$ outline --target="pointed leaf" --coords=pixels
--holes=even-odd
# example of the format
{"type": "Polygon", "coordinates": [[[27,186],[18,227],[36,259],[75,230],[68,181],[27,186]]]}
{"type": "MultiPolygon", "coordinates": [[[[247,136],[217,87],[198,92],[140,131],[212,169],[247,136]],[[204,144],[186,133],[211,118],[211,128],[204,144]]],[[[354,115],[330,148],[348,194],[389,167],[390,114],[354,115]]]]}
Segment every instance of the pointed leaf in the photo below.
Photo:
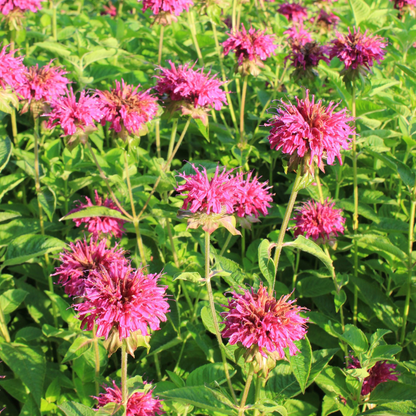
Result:
{"type": "Polygon", "coordinates": [[[303,339],[295,342],[295,344],[299,350],[298,354],[291,356],[287,351],[287,355],[293,372],[304,395],[307,384],[308,379],[310,374],[312,361],[312,351],[311,346],[307,337],[303,339]]]}
{"type": "Polygon", "coordinates": [[[12,151],[12,145],[10,139],[7,137],[0,139],[0,172],[5,168],[10,158],[12,151]]]}
{"type": "Polygon", "coordinates": [[[58,406],[64,413],[67,416],[96,416],[97,413],[93,410],[91,408],[79,403],[73,402],[64,402],[64,403],[58,406]]]}
{"type": "Polygon", "coordinates": [[[121,219],[125,221],[131,222],[132,221],[117,210],[101,206],[92,206],[94,207],[89,207],[76,212],[74,212],[61,218],[60,221],[65,220],[84,218],[95,217],[108,217],[112,218],[121,219]]]}

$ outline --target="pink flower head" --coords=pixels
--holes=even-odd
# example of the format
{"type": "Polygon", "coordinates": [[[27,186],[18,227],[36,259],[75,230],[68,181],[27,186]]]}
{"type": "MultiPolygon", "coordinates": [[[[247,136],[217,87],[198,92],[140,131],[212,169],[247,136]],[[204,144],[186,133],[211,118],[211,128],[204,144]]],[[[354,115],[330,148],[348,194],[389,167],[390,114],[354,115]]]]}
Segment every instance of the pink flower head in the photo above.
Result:
{"type": "Polygon", "coordinates": [[[146,91],[137,91],[140,86],[134,87],[127,84],[122,80],[121,84],[115,80],[115,87],[109,91],[96,91],[100,99],[101,109],[103,116],[100,123],[104,126],[106,122],[110,122],[110,129],[114,130],[118,133],[126,131],[131,134],[138,134],[145,124],[155,117],[158,109],[157,104],[157,100],[146,91]]]}
{"type": "Polygon", "coordinates": [[[309,42],[314,42],[310,33],[306,31],[302,25],[294,25],[284,32],[284,34],[288,36],[289,42],[296,42],[301,45],[305,44],[309,42]]]}
{"type": "Polygon", "coordinates": [[[214,175],[210,180],[204,167],[201,173],[193,163],[191,167],[195,170],[195,175],[178,174],[178,176],[186,180],[186,183],[177,187],[176,190],[181,195],[186,197],[184,201],[182,209],[190,209],[191,213],[201,212],[221,214],[222,213],[232,214],[235,210],[236,198],[236,191],[240,184],[240,178],[233,175],[231,170],[227,172],[225,166],[221,173],[218,165],[214,175]]]}
{"type": "MultiPolygon", "coordinates": [[[[86,229],[92,234],[95,239],[102,235],[113,235],[117,238],[121,238],[125,231],[123,226],[125,222],[124,220],[110,217],[86,217],[84,218],[73,219],[77,227],[80,227],[82,223],[86,223],[86,229]]],[[[119,208],[114,203],[110,198],[103,199],[103,198],[99,196],[97,191],[95,189],[95,203],[92,202],[91,199],[85,196],[86,202],[82,203],[78,200],[78,206],[69,212],[69,214],[80,211],[85,208],[97,206],[101,206],[121,212],[119,208]]]]}
{"type": "Polygon", "coordinates": [[[26,78],[27,68],[23,64],[23,57],[13,57],[17,50],[11,50],[7,53],[7,48],[11,45],[7,45],[2,48],[0,55],[0,85],[4,90],[9,86],[10,88],[15,89],[22,83],[26,82],[26,78]]]}
{"type": "Polygon", "coordinates": [[[228,311],[221,313],[225,326],[221,337],[228,338],[231,345],[239,343],[247,349],[256,344],[263,357],[267,357],[267,353],[277,352],[280,359],[285,357],[284,349],[288,347],[290,355],[295,355],[299,351],[294,342],[303,339],[307,333],[306,324],[309,318],[303,318],[298,314],[306,308],[293,305],[296,300],[288,301],[292,294],[284,295],[277,301],[273,296],[269,295],[266,288],[261,285],[256,293],[254,288],[250,290],[245,290],[243,295],[233,292],[232,298],[228,300],[228,311]]]}
{"type": "Polygon", "coordinates": [[[106,245],[107,241],[105,239],[98,241],[97,239],[91,238],[89,242],[84,238],[84,240],[78,240],[77,242],[69,244],[69,248],[64,250],[60,255],[59,260],[62,263],[55,269],[55,273],[51,276],[59,276],[58,283],[62,285],[69,296],[84,296],[85,281],[93,270],[98,270],[101,268],[107,268],[112,264],[118,264],[123,266],[127,266],[128,262],[124,256],[125,251],[116,247],[108,249],[106,245]]]}
{"type": "MultiPolygon", "coordinates": [[[[396,364],[389,364],[385,361],[381,361],[376,363],[373,367],[368,370],[369,375],[364,379],[362,387],[361,395],[365,396],[369,394],[374,390],[376,386],[387,381],[397,381],[400,374],[396,372],[396,364]]],[[[351,369],[356,368],[362,368],[360,363],[358,359],[354,357],[350,357],[351,361],[347,368],[351,369]]]]}
{"type": "Polygon", "coordinates": [[[19,9],[20,11],[24,12],[28,10],[32,12],[36,12],[41,9],[41,4],[40,4],[42,0],[0,0],[0,12],[4,15],[8,15],[11,11],[15,9],[19,9]]]}
{"type": "Polygon", "coordinates": [[[235,198],[234,209],[239,217],[253,216],[257,218],[260,211],[264,216],[268,215],[268,208],[271,207],[270,203],[273,199],[269,191],[272,187],[266,182],[263,183],[259,182],[257,177],[252,178],[252,172],[249,172],[244,180],[242,177],[239,186],[236,190],[237,198],[235,198]]]}
{"type": "Polygon", "coordinates": [[[327,63],[331,62],[327,56],[328,52],[328,48],[326,46],[318,44],[318,42],[314,41],[306,43],[302,44],[295,42],[292,43],[292,50],[291,54],[287,57],[292,61],[292,66],[298,69],[302,68],[305,71],[314,67],[318,66],[320,59],[327,63]]]}
{"type": "Polygon", "coordinates": [[[165,296],[167,286],[156,286],[161,274],[151,274],[145,275],[142,270],[134,270],[130,266],[113,263],[107,268],[102,267],[98,270],[91,271],[85,283],[85,293],[84,302],[72,305],[79,314],[79,318],[82,322],[81,327],[91,330],[97,324],[97,336],[108,338],[113,328],[117,332],[120,341],[131,336],[135,332],[140,331],[142,336],[149,336],[148,326],[152,331],[160,329],[160,322],[167,320],[165,313],[169,312],[169,305],[165,296]]]}
{"type": "Polygon", "coordinates": [[[70,82],[64,75],[68,73],[62,67],[52,67],[52,60],[46,65],[40,68],[39,68],[38,64],[29,68],[26,77],[25,82],[16,90],[22,97],[30,102],[32,100],[49,102],[63,95],[67,92],[67,84],[70,82]]]}
{"type": "Polygon", "coordinates": [[[398,11],[402,12],[402,9],[406,7],[413,8],[416,6],[416,0],[391,0],[389,1],[394,1],[394,8],[400,10],[398,11]]]}
{"type": "Polygon", "coordinates": [[[370,70],[375,60],[379,65],[384,58],[385,51],[384,50],[388,43],[381,37],[377,35],[371,37],[367,35],[368,31],[361,33],[355,27],[352,33],[350,29],[348,35],[337,34],[337,38],[331,42],[332,46],[330,49],[330,58],[338,57],[345,65],[346,69],[352,68],[354,70],[360,67],[370,70]]]}
{"type": "Polygon", "coordinates": [[[50,130],[59,125],[63,130],[65,136],[72,135],[76,133],[84,132],[95,129],[95,122],[101,120],[102,116],[102,112],[100,108],[100,102],[96,97],[87,95],[84,89],[81,93],[77,102],[76,97],[71,88],[67,95],[63,97],[56,98],[51,101],[51,105],[52,109],[50,113],[44,115],[50,117],[47,125],[50,130]]]}
{"type": "Polygon", "coordinates": [[[220,88],[224,83],[217,79],[217,75],[210,77],[211,71],[205,74],[202,69],[194,70],[195,65],[189,66],[188,64],[180,65],[176,68],[174,63],[170,62],[170,68],[159,67],[161,71],[160,75],[156,76],[157,80],[156,91],[161,95],[167,95],[168,99],[174,104],[174,110],[181,108],[183,114],[191,115],[195,118],[199,118],[204,122],[206,119],[206,113],[211,107],[221,111],[223,104],[227,105],[226,93],[220,88]]]}
{"type": "MultiPolygon", "coordinates": [[[[127,403],[126,416],[150,416],[161,415],[165,413],[162,409],[161,401],[157,398],[153,398],[152,395],[153,389],[151,389],[146,392],[136,392],[129,396],[127,403]]],[[[115,403],[122,404],[122,391],[113,380],[113,387],[105,386],[104,385],[105,393],[100,393],[99,397],[95,397],[98,401],[97,408],[100,408],[109,403],[115,403]]]]}
{"type": "Polygon", "coordinates": [[[153,13],[156,17],[156,22],[163,25],[171,24],[173,21],[177,21],[177,16],[179,16],[184,10],[189,11],[189,7],[194,4],[192,0],[142,0],[143,4],[142,10],[144,13],[147,9],[151,9],[153,13]]]}
{"type": "Polygon", "coordinates": [[[313,163],[315,158],[320,169],[324,171],[322,159],[327,158],[327,164],[332,165],[336,157],[342,165],[340,150],[349,148],[350,136],[355,130],[347,123],[354,119],[347,116],[346,109],[335,111],[339,104],[335,105],[332,101],[326,108],[320,100],[315,103],[315,96],[312,95],[312,100],[309,99],[309,91],[306,91],[305,99],[296,98],[297,104],[295,105],[281,101],[282,106],[277,108],[277,113],[269,122],[268,126],[272,126],[269,137],[269,141],[272,149],[282,149],[283,153],[291,155],[290,168],[298,166],[302,158],[305,158],[304,169],[308,164],[313,175],[313,163]]]}
{"type": "Polygon", "coordinates": [[[341,19],[333,13],[328,13],[323,9],[321,9],[319,15],[312,19],[311,20],[327,30],[329,30],[331,27],[335,29],[341,19]]]}
{"type": "Polygon", "coordinates": [[[335,203],[327,199],[324,203],[313,201],[309,201],[303,204],[301,208],[297,209],[298,214],[293,218],[296,222],[294,237],[306,234],[306,239],[311,237],[315,241],[320,240],[324,243],[340,233],[343,234],[344,230],[345,218],[341,216],[343,210],[334,208],[335,203]]]}
{"type": "Polygon", "coordinates": [[[103,10],[101,13],[101,15],[108,15],[112,17],[116,17],[117,15],[117,9],[111,1],[110,0],[107,7],[107,5],[103,5],[103,10]]]}
{"type": "Polygon", "coordinates": [[[251,73],[256,76],[259,72],[254,72],[256,67],[262,67],[264,66],[261,61],[265,61],[269,57],[274,54],[277,47],[274,43],[273,35],[264,35],[265,31],[257,30],[252,27],[250,27],[249,31],[246,30],[244,24],[242,24],[242,30],[234,33],[228,33],[228,39],[222,44],[224,49],[224,55],[226,56],[230,51],[234,51],[238,61],[238,65],[243,67],[244,74],[251,73]],[[248,66],[247,69],[243,66],[248,66]]]}
{"type": "Polygon", "coordinates": [[[301,4],[293,3],[283,3],[285,4],[281,4],[277,11],[279,13],[285,16],[289,21],[293,21],[295,23],[302,23],[307,17],[307,8],[300,5],[301,4]]]}

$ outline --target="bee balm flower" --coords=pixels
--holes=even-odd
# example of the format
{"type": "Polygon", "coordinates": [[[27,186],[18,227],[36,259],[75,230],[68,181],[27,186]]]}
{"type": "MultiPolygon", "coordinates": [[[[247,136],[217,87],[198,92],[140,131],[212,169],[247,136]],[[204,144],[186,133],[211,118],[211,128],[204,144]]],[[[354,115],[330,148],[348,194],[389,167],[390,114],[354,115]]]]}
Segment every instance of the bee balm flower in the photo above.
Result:
{"type": "Polygon", "coordinates": [[[341,217],[342,210],[334,208],[335,203],[327,200],[322,204],[315,201],[307,201],[302,207],[297,210],[298,214],[293,218],[296,222],[294,237],[306,234],[306,238],[311,238],[315,241],[320,241],[324,243],[331,239],[339,233],[343,234],[344,230],[345,218],[341,217]]]}
{"type": "Polygon", "coordinates": [[[272,149],[282,149],[283,153],[290,155],[289,168],[296,169],[302,160],[304,169],[308,169],[313,176],[315,162],[323,172],[324,170],[323,158],[331,166],[336,157],[342,165],[340,150],[349,148],[350,137],[353,133],[353,128],[347,123],[354,119],[347,116],[346,109],[335,111],[338,105],[331,102],[326,108],[321,101],[315,102],[315,98],[312,94],[312,100],[309,99],[309,91],[307,91],[305,100],[296,98],[297,104],[295,105],[281,101],[282,105],[277,110],[277,114],[271,119],[267,125],[272,127],[269,137],[269,141],[272,149]]]}
{"type": "Polygon", "coordinates": [[[312,71],[314,67],[318,66],[320,59],[327,63],[331,62],[326,55],[328,53],[328,49],[326,46],[320,45],[316,41],[312,41],[303,44],[295,42],[292,43],[292,53],[286,58],[290,58],[292,62],[292,66],[298,70],[298,74],[304,77],[312,71]]]}
{"type": "Polygon", "coordinates": [[[299,4],[295,3],[285,3],[281,5],[280,5],[277,11],[279,13],[285,16],[289,21],[293,21],[295,23],[303,23],[303,22],[307,17],[307,9],[299,4]]]}
{"type": "Polygon", "coordinates": [[[189,11],[189,7],[194,4],[192,0],[143,0],[143,6],[142,10],[144,13],[147,9],[151,9],[155,17],[155,22],[162,25],[168,25],[172,23],[177,21],[177,16],[179,16],[184,10],[189,11]]]}
{"type": "Polygon", "coordinates": [[[284,32],[284,34],[288,36],[289,43],[290,42],[295,42],[301,45],[303,45],[309,42],[313,42],[313,40],[311,34],[306,31],[303,27],[302,25],[294,25],[284,32]]]}
{"type": "Polygon", "coordinates": [[[277,47],[272,36],[263,34],[266,31],[256,30],[251,27],[248,32],[245,28],[242,23],[242,30],[234,33],[228,33],[229,38],[222,44],[224,49],[224,53],[225,57],[230,51],[234,51],[238,61],[238,70],[242,72],[243,75],[251,74],[256,77],[260,72],[259,67],[265,67],[262,62],[272,55],[277,47]]]}
{"type": "MultiPolygon", "coordinates": [[[[149,384],[145,383],[145,392],[136,392],[129,396],[127,403],[126,416],[148,416],[161,415],[165,413],[162,409],[161,401],[157,398],[153,398],[152,395],[153,390],[149,384]]],[[[122,391],[113,380],[113,387],[105,386],[105,393],[100,393],[99,397],[95,397],[98,401],[97,408],[100,408],[109,403],[115,403],[122,404],[122,391]]]]}
{"type": "Polygon", "coordinates": [[[106,122],[110,122],[110,128],[119,133],[121,137],[125,139],[128,133],[138,135],[144,127],[146,123],[153,119],[157,113],[157,100],[146,91],[138,91],[139,86],[136,87],[126,84],[123,79],[121,84],[115,80],[116,87],[109,91],[96,91],[100,100],[101,109],[103,116],[100,123],[104,126],[106,122]]]}
{"type": "Polygon", "coordinates": [[[24,83],[26,79],[27,68],[23,64],[23,57],[13,57],[17,50],[11,50],[11,49],[7,52],[9,45],[5,45],[2,49],[0,53],[0,85],[4,90],[8,87],[14,90],[20,85],[24,83]]]}
{"type": "Polygon", "coordinates": [[[17,9],[22,12],[28,11],[36,12],[41,9],[41,0],[0,0],[0,11],[3,15],[7,15],[15,9],[17,9]]]}

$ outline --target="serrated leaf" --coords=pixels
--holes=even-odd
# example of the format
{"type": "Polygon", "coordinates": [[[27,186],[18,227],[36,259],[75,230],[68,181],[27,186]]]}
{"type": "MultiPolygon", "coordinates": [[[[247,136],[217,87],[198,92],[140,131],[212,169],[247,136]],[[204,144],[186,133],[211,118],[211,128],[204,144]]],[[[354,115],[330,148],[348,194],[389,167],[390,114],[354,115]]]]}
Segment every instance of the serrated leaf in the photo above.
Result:
{"type": "Polygon", "coordinates": [[[96,416],[97,414],[96,412],[89,407],[79,403],[73,402],[64,402],[64,403],[58,406],[65,414],[67,416],[96,416]]]}
{"type": "Polygon", "coordinates": [[[74,341],[66,353],[64,359],[63,357],[62,363],[64,363],[68,361],[71,361],[83,355],[92,345],[93,340],[90,338],[81,335],[76,339],[74,341]]]}
{"type": "Polygon", "coordinates": [[[352,347],[357,354],[367,351],[368,347],[368,342],[366,337],[364,333],[360,329],[353,325],[349,324],[345,326],[345,332],[339,335],[340,339],[345,341],[346,343],[352,347]]]}
{"type": "Polygon", "coordinates": [[[0,307],[5,314],[9,314],[18,308],[28,294],[28,292],[24,290],[20,289],[10,289],[2,294],[0,297],[0,307]]]}
{"type": "Polygon", "coordinates": [[[53,220],[53,215],[55,211],[56,205],[56,198],[55,193],[50,190],[52,189],[47,188],[43,188],[39,194],[38,197],[40,203],[43,211],[47,214],[48,217],[50,222],[54,221],[53,220]]]}
{"type": "Polygon", "coordinates": [[[112,218],[121,219],[125,221],[131,222],[131,220],[116,210],[101,206],[92,206],[94,207],[89,207],[76,212],[74,212],[61,218],[60,221],[65,220],[94,217],[108,217],[112,218]]]}
{"type": "Polygon", "coordinates": [[[0,139],[0,172],[5,168],[10,158],[12,151],[12,145],[10,139],[7,137],[0,139]]]}
{"type": "Polygon", "coordinates": [[[307,337],[303,339],[295,342],[295,344],[299,350],[297,354],[292,356],[287,351],[287,356],[291,367],[294,374],[298,382],[303,394],[304,394],[311,369],[312,359],[312,351],[311,346],[307,337]]]}
{"type": "Polygon", "coordinates": [[[371,10],[370,8],[364,0],[349,0],[349,3],[353,13],[356,25],[357,26],[359,26],[361,22],[366,20],[370,15],[371,14],[371,10]]]}
{"type": "Polygon", "coordinates": [[[201,318],[206,329],[213,334],[216,334],[215,327],[212,315],[210,309],[206,306],[204,306],[201,311],[201,318]]]}

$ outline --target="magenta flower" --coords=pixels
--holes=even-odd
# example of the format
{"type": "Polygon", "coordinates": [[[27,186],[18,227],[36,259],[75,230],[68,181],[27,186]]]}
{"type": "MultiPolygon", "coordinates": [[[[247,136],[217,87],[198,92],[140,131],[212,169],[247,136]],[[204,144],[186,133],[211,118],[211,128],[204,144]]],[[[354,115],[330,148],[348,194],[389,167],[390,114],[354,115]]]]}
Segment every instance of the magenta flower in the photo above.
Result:
{"type": "Polygon", "coordinates": [[[86,91],[82,91],[77,102],[76,97],[71,88],[65,97],[54,98],[51,102],[52,111],[48,114],[43,114],[50,117],[47,126],[50,130],[59,125],[63,130],[65,136],[85,133],[94,130],[96,121],[100,121],[103,115],[100,106],[99,100],[94,96],[86,95],[86,91]]]}
{"type": "Polygon", "coordinates": [[[280,5],[277,11],[279,13],[285,16],[289,21],[293,21],[295,23],[302,23],[307,17],[307,8],[300,5],[301,4],[293,3],[285,3],[280,5]]]}
{"type": "Polygon", "coordinates": [[[157,104],[157,100],[146,91],[137,91],[140,86],[134,87],[127,84],[122,80],[121,84],[115,80],[116,87],[108,91],[96,91],[100,99],[101,110],[103,114],[100,124],[105,125],[106,122],[110,122],[110,129],[113,129],[115,132],[120,133],[123,138],[129,133],[138,135],[143,128],[145,124],[151,120],[156,116],[158,108],[157,104]]]}
{"type": "Polygon", "coordinates": [[[149,326],[152,331],[160,329],[160,322],[167,321],[166,314],[169,310],[169,305],[165,296],[167,286],[157,286],[161,274],[151,274],[145,275],[142,270],[134,270],[128,265],[113,263],[107,268],[102,267],[98,270],[91,271],[85,283],[85,296],[83,302],[73,305],[74,309],[79,313],[79,318],[82,322],[81,327],[91,331],[97,324],[97,336],[108,338],[113,329],[118,335],[120,341],[131,336],[135,332],[140,331],[142,336],[149,336],[149,326]]]}
{"type": "Polygon", "coordinates": [[[343,210],[334,208],[335,203],[327,199],[324,203],[313,201],[305,202],[302,207],[297,209],[297,215],[292,219],[296,221],[294,234],[295,238],[300,235],[304,236],[306,233],[306,238],[311,238],[315,241],[320,241],[324,243],[331,240],[340,233],[343,234],[344,230],[345,218],[341,216],[343,210]]]}
{"type": "Polygon", "coordinates": [[[299,351],[294,342],[303,339],[307,333],[306,324],[309,318],[303,318],[298,314],[306,309],[292,304],[296,301],[288,301],[291,294],[283,296],[278,300],[268,294],[266,288],[261,285],[256,293],[254,287],[250,290],[245,290],[243,295],[232,292],[232,298],[228,300],[227,311],[221,313],[225,327],[222,332],[222,337],[229,338],[230,345],[239,344],[248,349],[253,346],[258,346],[260,354],[265,357],[270,353],[277,353],[279,359],[283,359],[285,355],[284,349],[289,348],[290,355],[295,355],[299,351]]]}
{"type": "Polygon", "coordinates": [[[54,99],[59,97],[67,92],[67,84],[71,82],[63,75],[69,73],[60,67],[51,67],[53,61],[50,61],[50,63],[40,68],[39,69],[38,65],[28,68],[25,81],[16,91],[25,99],[30,101],[32,100],[41,101],[41,100],[49,102],[54,99]]]}
{"type": "Polygon", "coordinates": [[[250,73],[256,77],[259,73],[258,67],[264,67],[263,61],[264,61],[273,54],[275,54],[275,49],[278,47],[274,43],[273,35],[265,35],[264,31],[256,30],[251,26],[248,32],[243,25],[242,23],[242,30],[234,33],[228,33],[228,39],[222,44],[224,49],[224,55],[226,56],[231,51],[233,50],[238,60],[238,65],[241,69],[244,75],[250,73]]]}
{"type": "Polygon", "coordinates": [[[107,5],[103,5],[103,10],[101,13],[101,15],[108,15],[112,17],[116,17],[117,15],[117,9],[111,1],[108,3],[108,7],[107,5]]]}
{"type": "Polygon", "coordinates": [[[259,212],[265,216],[268,215],[268,208],[271,207],[270,203],[273,199],[269,191],[272,187],[266,182],[263,183],[259,182],[257,177],[252,178],[252,172],[248,172],[246,179],[241,179],[239,186],[236,190],[236,196],[234,204],[234,210],[240,218],[241,217],[253,216],[258,219],[259,212]]]}
{"type": "Polygon", "coordinates": [[[306,31],[302,25],[294,25],[284,32],[284,34],[288,36],[289,43],[290,42],[296,42],[301,45],[305,44],[309,42],[314,42],[310,33],[306,31]]]}
{"type": "Polygon", "coordinates": [[[60,255],[59,260],[62,263],[55,269],[55,273],[51,276],[59,276],[58,283],[62,285],[69,296],[84,296],[85,283],[90,273],[94,270],[101,270],[101,268],[109,268],[110,264],[115,264],[127,267],[128,262],[124,256],[125,251],[116,247],[109,249],[107,247],[107,242],[105,239],[98,241],[97,239],[91,238],[89,242],[84,237],[84,240],[79,240],[74,243],[69,243],[69,248],[64,250],[60,255]]]}
{"type": "Polygon", "coordinates": [[[312,19],[311,20],[323,28],[327,30],[331,28],[336,28],[340,20],[340,18],[334,14],[332,13],[328,13],[323,9],[321,9],[319,15],[312,19]]]}
{"type": "Polygon", "coordinates": [[[200,119],[205,123],[207,119],[207,113],[211,107],[216,110],[221,110],[223,104],[227,105],[226,93],[220,88],[224,83],[217,79],[217,74],[210,78],[210,71],[206,75],[202,69],[194,70],[195,64],[190,67],[188,64],[180,65],[176,68],[174,63],[169,61],[171,69],[160,67],[161,73],[156,77],[158,81],[155,89],[161,95],[166,95],[171,105],[171,111],[181,110],[183,115],[190,115],[194,118],[200,119]]]}
{"type": "Polygon", "coordinates": [[[0,0],[0,11],[3,15],[7,15],[15,9],[19,9],[20,11],[24,12],[28,10],[34,12],[36,12],[41,9],[41,0],[0,0]]]}
{"type": "Polygon", "coordinates": [[[309,91],[307,91],[305,100],[296,98],[297,104],[295,105],[281,101],[282,106],[277,108],[277,114],[271,119],[267,125],[272,127],[269,137],[269,141],[272,149],[282,149],[283,153],[291,155],[289,165],[295,169],[304,158],[303,168],[309,168],[312,175],[315,161],[319,168],[324,171],[323,159],[325,158],[327,164],[332,165],[336,157],[342,165],[340,150],[349,148],[350,137],[355,130],[348,124],[353,118],[347,116],[346,109],[335,111],[338,106],[331,102],[326,108],[320,100],[315,103],[315,96],[312,95],[312,100],[309,99],[309,91]]]}
{"type": "Polygon", "coordinates": [[[306,76],[313,68],[318,66],[320,59],[327,63],[331,62],[327,56],[328,52],[328,48],[326,46],[318,44],[315,40],[304,44],[300,44],[296,42],[291,43],[292,49],[291,54],[286,57],[287,60],[289,58],[292,62],[292,66],[299,70],[302,77],[306,76]]]}
{"type": "Polygon", "coordinates": [[[394,8],[399,10],[401,14],[403,8],[409,7],[410,8],[414,8],[416,5],[416,0],[389,0],[394,2],[394,8]]]}
{"type": "MultiPolygon", "coordinates": [[[[373,367],[368,370],[369,375],[364,380],[362,386],[361,395],[365,396],[369,394],[374,390],[376,386],[387,381],[397,381],[400,374],[396,372],[396,364],[389,364],[385,361],[381,361],[376,363],[373,367]]],[[[356,368],[362,368],[360,363],[358,359],[354,357],[350,357],[352,362],[347,367],[351,369],[356,368]]]]}
{"type": "MultiPolygon", "coordinates": [[[[157,398],[153,398],[152,395],[153,389],[147,389],[147,392],[136,392],[129,396],[127,403],[126,416],[152,416],[165,414],[162,409],[161,401],[157,398]]],[[[105,386],[104,385],[105,393],[100,393],[99,397],[95,397],[98,401],[97,409],[102,407],[109,403],[115,403],[122,404],[122,391],[113,380],[113,387],[105,386]]]]}
{"type": "MultiPolygon", "coordinates": [[[[85,227],[89,233],[91,233],[94,238],[104,235],[113,235],[117,238],[121,238],[125,231],[123,226],[125,222],[124,220],[110,217],[86,217],[84,218],[73,219],[77,227],[80,227],[82,223],[86,223],[85,227]]],[[[97,206],[101,206],[121,212],[119,208],[114,203],[110,198],[103,199],[103,198],[99,196],[97,191],[95,189],[95,203],[92,203],[91,199],[85,196],[86,202],[82,203],[78,200],[78,206],[69,212],[69,214],[80,211],[85,208],[97,206]]]]}
{"type": "Polygon", "coordinates": [[[11,49],[7,53],[7,48],[11,45],[7,45],[2,48],[0,55],[0,86],[5,90],[8,86],[12,89],[16,89],[20,85],[26,82],[26,78],[27,68],[23,64],[23,57],[14,57],[16,50],[11,49]]]}
{"type": "Polygon", "coordinates": [[[151,9],[155,18],[155,22],[159,24],[166,25],[170,24],[177,21],[177,16],[179,16],[184,10],[189,11],[189,7],[194,4],[192,0],[142,0],[143,4],[142,10],[144,13],[147,9],[151,9]]]}
{"type": "Polygon", "coordinates": [[[350,68],[354,70],[358,68],[363,68],[369,71],[375,60],[379,65],[384,58],[385,53],[384,49],[388,45],[385,39],[377,35],[371,37],[367,35],[368,31],[364,33],[360,33],[360,29],[354,28],[353,32],[349,29],[348,35],[337,34],[337,38],[331,42],[332,46],[330,49],[330,58],[338,57],[344,64],[346,69],[350,68]]]}

